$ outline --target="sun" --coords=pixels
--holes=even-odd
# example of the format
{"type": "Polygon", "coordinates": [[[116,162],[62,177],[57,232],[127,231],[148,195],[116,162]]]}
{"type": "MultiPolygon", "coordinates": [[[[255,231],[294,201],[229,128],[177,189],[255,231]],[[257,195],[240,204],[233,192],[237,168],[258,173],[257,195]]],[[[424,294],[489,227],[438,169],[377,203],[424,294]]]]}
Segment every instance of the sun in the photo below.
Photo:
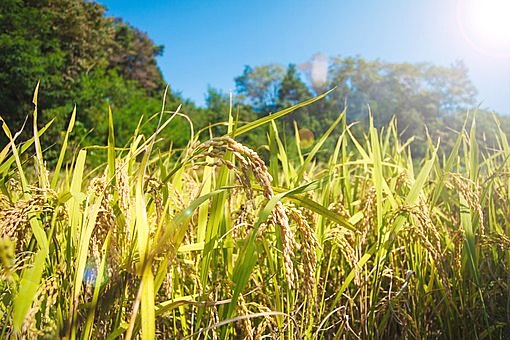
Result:
{"type": "Polygon", "coordinates": [[[484,54],[496,57],[510,58],[510,0],[457,0],[457,20],[461,31],[464,37],[471,45],[484,54]]]}

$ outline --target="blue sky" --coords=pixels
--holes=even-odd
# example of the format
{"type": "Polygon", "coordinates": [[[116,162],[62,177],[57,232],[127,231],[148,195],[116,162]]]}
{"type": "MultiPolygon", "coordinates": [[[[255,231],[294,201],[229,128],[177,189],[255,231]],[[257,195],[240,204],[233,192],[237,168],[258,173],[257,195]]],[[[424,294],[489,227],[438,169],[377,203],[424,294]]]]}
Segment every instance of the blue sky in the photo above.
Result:
{"type": "Polygon", "coordinates": [[[245,65],[255,66],[269,63],[298,64],[306,62],[316,53],[343,57],[359,55],[367,60],[379,59],[391,62],[428,62],[439,65],[447,66],[459,59],[464,61],[469,70],[469,74],[479,93],[477,100],[486,108],[510,115],[510,31],[503,34],[506,44],[493,48],[474,35],[469,29],[469,19],[463,15],[468,2],[489,0],[315,0],[259,0],[255,1],[231,0],[167,0],[142,1],[132,0],[98,0],[108,8],[108,15],[118,16],[149,35],[155,43],[165,45],[165,53],[158,61],[165,79],[173,90],[203,106],[208,85],[227,92],[235,90],[234,78],[242,73],[245,65]],[[458,23],[458,16],[464,26],[464,35],[458,23]],[[505,56],[495,57],[496,52],[505,56]]]}

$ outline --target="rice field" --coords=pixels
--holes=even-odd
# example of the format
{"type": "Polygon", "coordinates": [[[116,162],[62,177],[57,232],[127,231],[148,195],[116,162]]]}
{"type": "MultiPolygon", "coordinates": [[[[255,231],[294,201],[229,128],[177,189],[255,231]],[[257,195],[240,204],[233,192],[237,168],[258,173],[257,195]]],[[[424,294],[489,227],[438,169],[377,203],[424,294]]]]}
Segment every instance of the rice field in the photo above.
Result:
{"type": "Polygon", "coordinates": [[[67,148],[74,123],[76,108],[67,131],[62,133],[60,156],[55,162],[47,162],[39,136],[52,126],[38,129],[36,92],[31,140],[20,142],[4,121],[3,130],[12,142],[0,152],[0,338],[131,339],[353,339],[430,338],[501,339],[510,335],[510,225],[510,145],[502,129],[495,129],[498,145],[484,145],[476,140],[476,114],[468,114],[451,153],[443,153],[440,141],[427,139],[428,150],[424,159],[414,159],[410,151],[411,140],[401,142],[395,120],[381,130],[370,126],[361,138],[355,137],[343,111],[330,129],[307,148],[302,147],[296,132],[297,156],[290,158],[274,121],[325,95],[243,125],[227,112],[228,135],[211,137],[208,130],[192,134],[186,149],[160,149],[162,129],[174,119],[186,119],[184,112],[161,109],[159,128],[147,137],[135,130],[128,146],[116,145],[111,111],[108,145],[72,150],[67,148]],[[239,137],[261,126],[267,127],[267,141],[260,141],[269,156],[263,159],[258,151],[239,143],[239,137]],[[105,154],[106,163],[93,168],[87,164],[91,150],[105,154]],[[324,151],[325,140],[333,140],[336,148],[324,151]],[[319,151],[328,155],[328,161],[316,161],[319,151]]]}

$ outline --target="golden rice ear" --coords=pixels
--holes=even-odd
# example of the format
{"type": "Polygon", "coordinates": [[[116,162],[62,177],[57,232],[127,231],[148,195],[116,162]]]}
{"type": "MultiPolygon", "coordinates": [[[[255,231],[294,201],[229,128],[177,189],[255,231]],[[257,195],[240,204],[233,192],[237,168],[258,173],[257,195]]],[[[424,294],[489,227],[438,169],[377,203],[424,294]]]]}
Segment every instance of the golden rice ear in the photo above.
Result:
{"type": "Polygon", "coordinates": [[[6,279],[10,279],[10,275],[12,270],[15,263],[15,243],[7,236],[2,236],[0,239],[0,278],[6,279]]]}
{"type": "MultiPolygon", "coordinates": [[[[230,169],[235,169],[240,168],[240,172],[245,176],[240,176],[243,187],[249,187],[249,180],[247,177],[248,172],[252,173],[256,181],[262,188],[263,195],[267,200],[271,200],[274,196],[272,185],[272,177],[269,172],[265,163],[256,152],[236,141],[227,135],[219,138],[214,138],[203,143],[197,147],[197,150],[204,150],[196,153],[198,157],[206,157],[217,158],[221,161],[226,151],[230,151],[234,157],[238,162],[238,167],[230,162],[223,162],[230,169]]],[[[295,283],[294,265],[293,264],[294,251],[296,243],[294,234],[289,225],[288,216],[282,203],[278,201],[275,206],[270,218],[271,223],[280,227],[280,235],[282,243],[282,250],[284,261],[286,278],[289,287],[293,287],[295,283]]],[[[258,232],[264,232],[261,228],[258,232]]]]}
{"type": "Polygon", "coordinates": [[[302,268],[302,281],[301,285],[304,295],[313,301],[316,298],[315,293],[316,280],[317,262],[317,258],[316,254],[317,250],[320,246],[314,231],[305,218],[301,210],[296,207],[292,204],[290,204],[287,209],[290,217],[297,225],[297,232],[300,238],[300,244],[299,252],[301,256],[302,268]]]}
{"type": "MultiPolygon", "coordinates": [[[[254,335],[255,335],[252,322],[251,321],[249,317],[245,317],[247,318],[243,318],[240,322],[241,334],[238,334],[244,336],[245,339],[254,339],[254,335]]],[[[238,315],[241,316],[249,316],[250,312],[247,304],[242,294],[241,294],[238,299],[237,303],[238,315]]]]}
{"type": "Polygon", "coordinates": [[[480,233],[483,235],[486,233],[484,225],[484,215],[480,200],[480,193],[481,189],[479,184],[474,182],[458,173],[449,173],[446,179],[445,185],[449,188],[458,190],[460,194],[464,197],[471,209],[477,212],[479,220],[480,233]]]}

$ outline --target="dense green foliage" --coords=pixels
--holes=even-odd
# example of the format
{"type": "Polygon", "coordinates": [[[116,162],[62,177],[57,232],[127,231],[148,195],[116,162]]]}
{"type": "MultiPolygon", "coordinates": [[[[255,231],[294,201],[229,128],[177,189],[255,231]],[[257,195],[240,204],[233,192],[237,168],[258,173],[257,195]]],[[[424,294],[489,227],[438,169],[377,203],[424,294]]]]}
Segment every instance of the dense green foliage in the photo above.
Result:
{"type": "MultiPolygon", "coordinates": [[[[162,53],[162,47],[154,44],[147,35],[116,18],[106,17],[104,7],[94,2],[78,0],[4,0],[0,4],[0,114],[13,130],[18,130],[31,112],[31,97],[37,82],[41,82],[40,114],[46,122],[54,118],[55,132],[44,137],[47,141],[56,142],[60,139],[56,132],[65,128],[75,102],[79,109],[77,119],[78,128],[74,139],[85,144],[103,143],[107,125],[106,114],[109,104],[114,109],[118,124],[119,138],[127,143],[123,135],[132,132],[142,114],[150,116],[159,110],[161,94],[164,88],[164,82],[155,58],[162,53]],[[93,134],[87,134],[93,129],[93,134]]],[[[2,136],[0,145],[5,145],[6,139],[2,136]]],[[[176,99],[169,95],[168,101],[176,99]]]]}
{"type": "MultiPolygon", "coordinates": [[[[403,141],[412,138],[422,143],[414,143],[413,153],[423,157],[426,149],[425,139],[427,130],[434,138],[441,137],[445,150],[451,150],[455,139],[453,132],[461,129],[466,111],[476,107],[476,90],[468,76],[468,71],[462,62],[456,62],[450,67],[435,66],[427,63],[416,64],[383,62],[379,60],[369,61],[359,57],[340,57],[328,58],[318,54],[307,64],[301,65],[302,74],[308,81],[304,82],[298,73],[295,65],[289,65],[286,74],[282,65],[272,64],[253,67],[246,67],[242,75],[235,79],[240,100],[252,106],[255,112],[262,115],[296,103],[328,89],[337,88],[325,100],[300,110],[282,126],[291,135],[294,129],[292,121],[298,122],[298,127],[309,129],[318,136],[324,133],[335,119],[338,112],[346,108],[348,122],[357,122],[360,133],[367,129],[369,112],[373,114],[375,127],[385,127],[395,116],[399,123],[398,130],[403,141]],[[317,58],[322,65],[316,66],[317,58]]],[[[491,112],[478,108],[477,111],[482,125],[479,130],[491,144],[495,142],[492,135],[487,132],[495,128],[491,112]]],[[[505,131],[510,131],[510,121],[508,117],[499,117],[505,131]]]]}

